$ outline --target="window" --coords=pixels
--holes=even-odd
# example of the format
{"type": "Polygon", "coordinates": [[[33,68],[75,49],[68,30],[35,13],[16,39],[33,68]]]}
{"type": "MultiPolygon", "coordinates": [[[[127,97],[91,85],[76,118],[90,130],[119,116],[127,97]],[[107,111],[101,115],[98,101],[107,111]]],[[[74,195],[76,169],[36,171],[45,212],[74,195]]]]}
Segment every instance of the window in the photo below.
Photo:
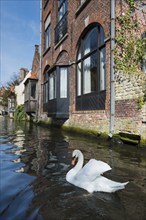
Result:
{"type": "Polygon", "coordinates": [[[56,71],[55,71],[50,74],[49,75],[49,100],[55,99],[56,97],[56,71]]]}
{"type": "Polygon", "coordinates": [[[80,41],[80,45],[77,56],[76,69],[76,75],[77,89],[76,93],[77,97],[77,110],[87,110],[98,109],[97,98],[97,96],[100,101],[100,94],[102,97],[102,92],[105,91],[106,87],[106,71],[105,64],[106,60],[105,59],[106,53],[104,39],[104,32],[103,28],[99,25],[95,26],[91,29],[86,34],[80,41]],[[92,104],[93,105],[84,107],[84,103],[90,103],[90,102],[92,98],[92,104]]]}
{"type": "Polygon", "coordinates": [[[86,0],[80,0],[80,4],[82,5],[86,0]]]}
{"type": "Polygon", "coordinates": [[[58,43],[61,39],[67,32],[67,17],[68,5],[68,1],[66,0],[58,0],[58,23],[55,29],[55,43],[58,43]]]}
{"type": "Polygon", "coordinates": [[[44,0],[44,8],[46,6],[49,0],[44,0]]]}
{"type": "Polygon", "coordinates": [[[50,14],[49,14],[45,22],[45,39],[44,46],[44,50],[47,50],[50,46],[50,25],[51,19],[50,14]]]}
{"type": "Polygon", "coordinates": [[[67,78],[67,68],[63,67],[61,67],[60,70],[60,98],[67,98],[67,90],[68,92],[67,85],[68,85],[67,78]]]}
{"type": "Polygon", "coordinates": [[[68,9],[68,1],[66,0],[58,0],[58,21],[60,21],[66,13],[68,9]]]}
{"type": "Polygon", "coordinates": [[[45,73],[44,76],[44,103],[47,103],[48,101],[48,73],[45,73]]]}
{"type": "Polygon", "coordinates": [[[35,82],[31,81],[31,96],[34,100],[36,97],[36,82],[34,81],[35,82]]]}

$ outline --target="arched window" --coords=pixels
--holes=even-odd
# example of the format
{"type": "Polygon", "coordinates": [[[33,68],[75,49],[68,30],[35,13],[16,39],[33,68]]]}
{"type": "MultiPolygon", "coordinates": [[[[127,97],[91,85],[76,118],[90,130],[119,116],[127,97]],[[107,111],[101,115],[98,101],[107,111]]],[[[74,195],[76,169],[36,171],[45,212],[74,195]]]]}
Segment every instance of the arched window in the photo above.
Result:
{"type": "Polygon", "coordinates": [[[105,40],[104,42],[105,37],[103,28],[99,25],[96,25],[86,33],[86,35],[81,38],[77,56],[76,67],[76,84],[77,82],[76,91],[76,110],[89,110],[104,109],[105,105],[104,106],[105,100],[105,88],[106,90],[105,77],[106,73],[105,68],[105,54],[106,56],[105,47],[105,40]]]}

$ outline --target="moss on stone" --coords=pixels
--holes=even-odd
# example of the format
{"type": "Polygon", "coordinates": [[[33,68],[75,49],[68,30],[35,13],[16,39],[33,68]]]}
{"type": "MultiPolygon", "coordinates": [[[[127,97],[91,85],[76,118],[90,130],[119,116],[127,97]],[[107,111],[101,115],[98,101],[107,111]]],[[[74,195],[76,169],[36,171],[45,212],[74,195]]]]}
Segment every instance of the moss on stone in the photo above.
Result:
{"type": "Polygon", "coordinates": [[[138,140],[134,140],[129,138],[124,137],[120,137],[121,140],[126,143],[137,145],[139,144],[139,141],[138,140]]]}
{"type": "Polygon", "coordinates": [[[141,146],[146,147],[146,139],[141,139],[140,144],[141,146]]]}
{"type": "MultiPolygon", "coordinates": [[[[46,127],[57,127],[67,132],[71,132],[75,134],[81,134],[85,136],[92,137],[93,137],[99,140],[103,140],[107,141],[109,139],[109,135],[105,132],[101,132],[94,129],[88,129],[87,127],[83,127],[73,126],[69,124],[63,123],[62,121],[58,120],[58,121],[50,119],[46,120],[40,120],[38,123],[38,125],[46,127]]],[[[140,136],[138,135],[126,133],[121,132],[117,134],[114,134],[112,138],[115,142],[119,143],[119,139],[120,140],[124,143],[131,144],[135,145],[146,146],[146,139],[144,139],[140,140],[140,136]]]]}

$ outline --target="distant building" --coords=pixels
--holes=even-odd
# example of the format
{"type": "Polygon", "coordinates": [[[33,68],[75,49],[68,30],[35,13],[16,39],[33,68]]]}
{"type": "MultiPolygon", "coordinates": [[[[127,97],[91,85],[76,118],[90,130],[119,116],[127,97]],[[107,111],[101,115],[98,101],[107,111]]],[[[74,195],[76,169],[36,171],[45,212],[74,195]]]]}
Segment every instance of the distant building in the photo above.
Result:
{"type": "Polygon", "coordinates": [[[0,87],[0,115],[4,115],[7,114],[7,106],[4,106],[3,103],[3,97],[5,90],[6,89],[2,87],[1,89],[0,87]]]}
{"type": "Polygon", "coordinates": [[[16,105],[16,101],[15,90],[15,85],[14,87],[13,85],[9,87],[10,93],[8,97],[8,113],[9,117],[13,118],[16,105]]]}
{"type": "Polygon", "coordinates": [[[20,70],[20,84],[17,86],[15,86],[16,102],[16,105],[20,105],[24,104],[24,97],[25,87],[24,83],[27,79],[28,78],[31,76],[31,71],[26,70],[28,69],[22,68],[20,70]]]}
{"type": "Polygon", "coordinates": [[[27,68],[21,68],[20,70],[19,81],[22,82],[25,78],[27,75],[29,71],[27,68]]]}

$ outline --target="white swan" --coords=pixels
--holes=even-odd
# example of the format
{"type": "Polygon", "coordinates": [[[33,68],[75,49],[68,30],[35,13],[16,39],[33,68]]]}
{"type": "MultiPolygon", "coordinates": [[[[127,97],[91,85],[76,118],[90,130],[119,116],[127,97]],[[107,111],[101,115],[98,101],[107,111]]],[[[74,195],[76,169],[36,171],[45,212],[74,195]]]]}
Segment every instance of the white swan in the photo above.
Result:
{"type": "Polygon", "coordinates": [[[91,193],[99,191],[112,193],[118,190],[124,189],[126,184],[128,184],[128,182],[122,183],[113,181],[106,178],[100,175],[109,170],[111,170],[111,168],[107,163],[93,159],[92,159],[83,167],[84,158],[82,152],[79,150],[74,150],[72,156],[72,165],[76,165],[66,174],[66,180],[70,183],[74,185],[84,189],[91,193]]]}

